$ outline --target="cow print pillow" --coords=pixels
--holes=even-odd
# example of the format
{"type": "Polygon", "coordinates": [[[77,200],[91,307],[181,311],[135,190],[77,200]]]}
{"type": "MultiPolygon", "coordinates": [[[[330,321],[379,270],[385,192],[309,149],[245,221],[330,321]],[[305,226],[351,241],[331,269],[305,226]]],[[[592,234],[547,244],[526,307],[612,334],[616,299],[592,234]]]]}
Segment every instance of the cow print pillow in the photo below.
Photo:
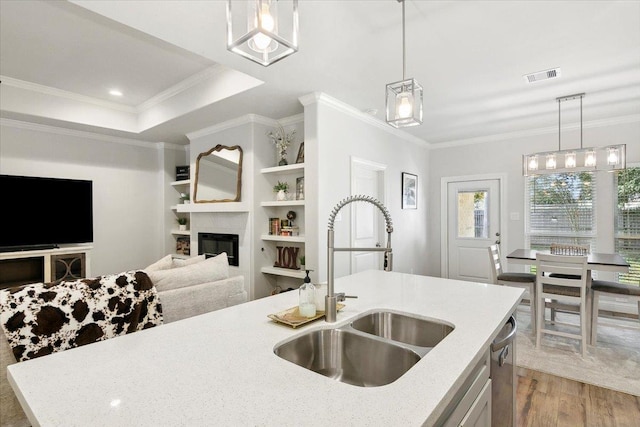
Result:
{"type": "Polygon", "coordinates": [[[144,329],[162,324],[162,309],[155,287],[144,271],[132,271],[118,274],[58,283],[38,283],[0,291],[0,322],[17,361],[23,361],[144,329]]]}

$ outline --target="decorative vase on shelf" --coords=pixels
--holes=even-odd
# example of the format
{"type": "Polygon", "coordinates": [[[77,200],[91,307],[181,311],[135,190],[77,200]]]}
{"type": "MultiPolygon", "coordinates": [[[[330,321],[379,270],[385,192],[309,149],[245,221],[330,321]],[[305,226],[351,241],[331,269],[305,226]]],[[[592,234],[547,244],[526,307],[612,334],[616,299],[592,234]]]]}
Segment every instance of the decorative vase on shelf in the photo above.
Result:
{"type": "Polygon", "coordinates": [[[179,224],[179,230],[181,231],[185,231],[187,230],[186,226],[187,228],[186,224],[179,224]]]}
{"type": "Polygon", "coordinates": [[[279,159],[278,166],[283,166],[288,165],[288,162],[286,157],[287,155],[286,150],[281,150],[279,154],[279,159]]]}
{"type": "Polygon", "coordinates": [[[280,201],[284,201],[287,199],[286,192],[283,190],[278,190],[278,192],[276,194],[276,200],[280,201]]]}

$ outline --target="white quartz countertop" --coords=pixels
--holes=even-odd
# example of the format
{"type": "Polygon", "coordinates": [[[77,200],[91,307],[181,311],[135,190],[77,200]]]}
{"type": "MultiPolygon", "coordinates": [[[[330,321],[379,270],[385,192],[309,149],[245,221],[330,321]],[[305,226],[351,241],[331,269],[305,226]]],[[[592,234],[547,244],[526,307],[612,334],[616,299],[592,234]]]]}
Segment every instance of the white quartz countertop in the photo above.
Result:
{"type": "Polygon", "coordinates": [[[522,295],[522,289],[381,271],[368,271],[336,280],[336,291],[359,296],[355,299],[347,299],[334,324],[319,320],[295,329],[272,321],[266,316],[297,305],[298,292],[288,292],[101,342],[12,365],[8,369],[9,381],[34,425],[53,426],[212,426],[309,426],[313,425],[408,426],[431,425],[436,421],[455,391],[515,309],[522,295]],[[449,335],[405,374],[393,383],[379,387],[359,387],[338,382],[279,358],[272,351],[277,344],[313,329],[339,327],[358,315],[375,309],[389,309],[447,322],[456,327],[449,335]]]}

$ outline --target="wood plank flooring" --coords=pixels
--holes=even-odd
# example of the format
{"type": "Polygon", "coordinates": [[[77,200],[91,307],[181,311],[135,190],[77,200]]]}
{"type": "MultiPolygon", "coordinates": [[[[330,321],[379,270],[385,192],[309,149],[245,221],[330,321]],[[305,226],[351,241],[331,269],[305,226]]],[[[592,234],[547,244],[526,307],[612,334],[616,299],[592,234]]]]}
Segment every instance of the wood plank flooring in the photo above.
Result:
{"type": "Polygon", "coordinates": [[[603,388],[523,368],[517,368],[517,384],[516,399],[517,423],[518,427],[531,426],[583,426],[640,427],[640,397],[603,388]]]}

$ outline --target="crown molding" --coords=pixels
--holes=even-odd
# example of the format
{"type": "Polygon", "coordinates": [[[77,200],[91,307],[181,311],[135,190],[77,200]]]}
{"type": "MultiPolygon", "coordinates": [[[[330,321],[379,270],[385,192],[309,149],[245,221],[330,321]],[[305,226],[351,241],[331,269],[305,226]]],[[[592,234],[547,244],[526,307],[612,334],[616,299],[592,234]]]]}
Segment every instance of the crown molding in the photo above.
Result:
{"type": "Polygon", "coordinates": [[[135,107],[136,112],[140,113],[150,109],[178,94],[191,88],[199,84],[224,71],[224,67],[218,64],[212,66],[185,79],[173,86],[153,96],[135,107]]]}
{"type": "Polygon", "coordinates": [[[57,97],[74,101],[91,104],[105,108],[130,113],[136,114],[137,112],[136,108],[122,104],[107,101],[51,87],[38,84],[17,79],[5,76],[0,76],[1,83],[13,87],[38,93],[57,97]]]}
{"type": "Polygon", "coordinates": [[[247,114],[237,118],[213,125],[209,127],[186,134],[187,138],[191,141],[195,139],[223,131],[224,130],[233,128],[252,123],[262,124],[266,126],[275,127],[279,124],[283,126],[288,126],[303,122],[304,120],[304,114],[299,114],[291,116],[278,120],[255,114],[247,114]]]}
{"type": "MultiPolygon", "coordinates": [[[[558,130],[557,126],[532,129],[507,133],[489,135],[480,137],[449,141],[441,143],[431,143],[429,148],[433,150],[485,143],[496,142],[549,134],[557,134],[558,130]]],[[[591,129],[616,125],[634,123],[640,122],[640,114],[621,116],[605,119],[583,122],[583,129],[591,129]]],[[[574,123],[563,126],[563,131],[576,130],[580,129],[580,123],[574,123]]]]}
{"type": "Polygon", "coordinates": [[[330,96],[322,92],[314,92],[298,98],[301,104],[306,107],[311,104],[316,103],[323,104],[342,112],[352,117],[374,126],[408,142],[427,148],[431,145],[426,141],[401,130],[392,127],[386,123],[374,117],[369,114],[365,113],[346,103],[330,96]]]}
{"type": "Polygon", "coordinates": [[[185,146],[160,142],[155,142],[132,139],[95,133],[91,132],[46,125],[26,122],[10,119],[0,118],[0,126],[5,126],[20,129],[42,132],[66,136],[88,139],[96,141],[122,144],[154,149],[167,148],[182,150],[185,146]]]}

